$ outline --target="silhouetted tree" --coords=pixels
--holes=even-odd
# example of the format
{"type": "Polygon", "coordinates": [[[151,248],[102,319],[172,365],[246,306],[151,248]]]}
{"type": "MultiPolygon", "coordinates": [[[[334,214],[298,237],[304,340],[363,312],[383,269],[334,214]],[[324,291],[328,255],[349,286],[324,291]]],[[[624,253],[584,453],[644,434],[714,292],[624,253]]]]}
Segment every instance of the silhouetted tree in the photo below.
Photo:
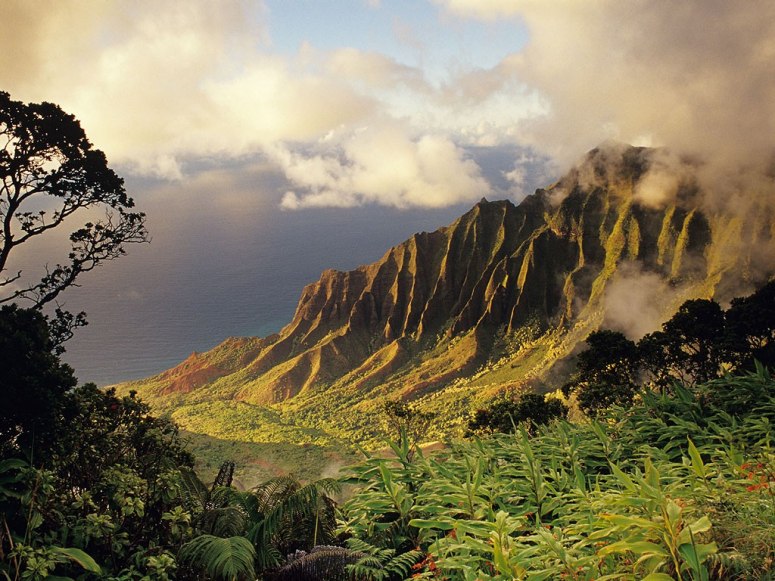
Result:
{"type": "Polygon", "coordinates": [[[56,342],[51,337],[47,319],[37,310],[20,308],[15,305],[5,305],[0,308],[0,399],[0,458],[24,452],[31,456],[36,450],[39,456],[45,454],[57,439],[64,426],[65,408],[72,403],[64,396],[78,383],[71,368],[60,361],[56,351],[56,342]]]}
{"type": "Polygon", "coordinates": [[[641,360],[657,386],[667,388],[674,380],[689,385],[705,382],[718,376],[723,364],[730,361],[731,357],[725,338],[725,315],[719,304],[712,300],[698,299],[684,302],[674,316],[663,325],[662,330],[646,335],[638,344],[641,360]]]}
{"type": "Polygon", "coordinates": [[[8,93],[0,91],[0,303],[14,302],[20,299],[30,300],[33,306],[39,307],[52,301],[66,288],[75,284],[79,275],[92,269],[102,262],[124,254],[124,244],[148,241],[144,214],[129,211],[135,205],[124,189],[123,180],[108,167],[104,153],[92,147],[78,121],[52,103],[27,104],[11,99],[8,93]],[[71,232],[67,263],[45,268],[45,273],[39,282],[30,281],[17,267],[11,270],[14,251],[22,245],[60,226],[73,224],[76,214],[90,219],[71,232]]]}
{"type": "Polygon", "coordinates": [[[474,417],[468,424],[469,432],[488,433],[496,432],[507,433],[513,432],[515,427],[524,422],[531,421],[536,425],[545,424],[556,418],[563,418],[567,416],[568,408],[559,399],[547,399],[544,395],[533,393],[528,393],[515,400],[509,399],[504,399],[497,401],[488,408],[477,410],[474,417]]]}
{"type": "Polygon", "coordinates": [[[637,382],[640,366],[640,359],[637,345],[619,332],[608,330],[600,330],[590,334],[586,341],[588,347],[577,356],[577,371],[563,388],[563,392],[567,395],[576,391],[580,408],[590,415],[596,415],[601,410],[615,404],[627,405],[631,402],[637,390],[637,382]]]}
{"type": "Polygon", "coordinates": [[[771,281],[750,296],[732,299],[730,307],[726,313],[727,342],[730,352],[734,353],[740,365],[752,369],[754,360],[758,360],[764,365],[770,367],[775,366],[775,281],[771,281]]]}

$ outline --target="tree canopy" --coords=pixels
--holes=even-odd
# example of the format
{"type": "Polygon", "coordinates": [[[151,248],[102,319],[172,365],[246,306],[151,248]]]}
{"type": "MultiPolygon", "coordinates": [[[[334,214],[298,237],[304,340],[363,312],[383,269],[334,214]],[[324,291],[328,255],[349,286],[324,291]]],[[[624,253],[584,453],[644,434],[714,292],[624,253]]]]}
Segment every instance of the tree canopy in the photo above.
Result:
{"type": "Polygon", "coordinates": [[[55,300],[62,291],[75,284],[78,277],[103,262],[124,254],[124,244],[148,241],[144,214],[131,211],[135,204],[125,191],[123,180],[108,166],[105,154],[92,146],[78,120],[53,103],[26,104],[12,99],[8,93],[0,91],[0,303],[9,303],[24,299],[39,307],[55,300]],[[69,250],[66,263],[47,266],[41,279],[36,282],[37,275],[29,276],[11,261],[17,248],[59,227],[76,223],[77,215],[87,220],[72,230],[69,236],[69,250]]]}
{"type": "Polygon", "coordinates": [[[476,410],[474,417],[468,422],[468,430],[472,433],[491,433],[496,432],[509,433],[518,428],[521,423],[530,422],[536,425],[544,425],[558,418],[566,418],[569,409],[559,400],[535,393],[525,393],[516,400],[505,398],[497,401],[487,408],[476,410]]]}
{"type": "Polygon", "coordinates": [[[577,371],[562,389],[567,394],[577,392],[580,407],[591,416],[615,404],[629,404],[642,382],[663,391],[669,391],[676,382],[691,386],[708,382],[728,371],[755,369],[755,360],[768,367],[775,365],[775,281],[770,281],[751,295],[733,299],[726,312],[715,300],[699,299],[685,301],[673,316],[662,325],[662,329],[646,335],[636,344],[619,332],[604,330],[592,332],[587,339],[587,348],[577,355],[577,371]]]}

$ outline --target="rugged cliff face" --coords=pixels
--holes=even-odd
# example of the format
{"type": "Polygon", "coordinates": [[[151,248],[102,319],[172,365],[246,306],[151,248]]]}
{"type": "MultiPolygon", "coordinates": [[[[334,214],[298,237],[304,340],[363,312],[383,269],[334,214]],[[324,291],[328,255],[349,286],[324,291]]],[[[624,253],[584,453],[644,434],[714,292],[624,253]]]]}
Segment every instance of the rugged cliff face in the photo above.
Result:
{"type": "Polygon", "coordinates": [[[255,405],[288,404],[297,412],[332,401],[355,403],[386,396],[425,399],[432,408],[455,398],[440,393],[449,388],[482,394],[537,378],[548,379],[552,367],[607,318],[607,306],[614,298],[631,302],[631,312],[646,301],[665,317],[686,298],[718,296],[721,300],[764,281],[773,272],[767,258],[775,255],[775,221],[772,208],[764,199],[735,209],[709,203],[689,163],[669,176],[653,150],[610,145],[592,151],[566,177],[515,205],[508,201],[481,201],[454,223],[432,233],[420,233],[386,252],[379,261],[348,272],[328,270],[303,290],[294,318],[278,335],[262,339],[231,339],[207,354],[192,356],[178,367],[134,386],[151,399],[174,396],[177,404],[217,397],[255,405]],[[660,297],[643,297],[647,291],[660,297]]]}

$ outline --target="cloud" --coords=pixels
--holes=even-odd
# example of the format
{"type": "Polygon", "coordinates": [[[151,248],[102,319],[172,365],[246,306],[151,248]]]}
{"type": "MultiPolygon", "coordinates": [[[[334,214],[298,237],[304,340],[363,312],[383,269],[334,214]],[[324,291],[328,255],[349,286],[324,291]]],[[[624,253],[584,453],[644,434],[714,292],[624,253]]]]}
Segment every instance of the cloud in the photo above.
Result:
{"type": "Polygon", "coordinates": [[[332,154],[330,141],[323,152],[303,153],[285,148],[275,149],[274,158],[283,168],[287,177],[301,192],[288,191],[283,198],[282,206],[287,209],[322,206],[347,207],[373,203],[403,208],[412,206],[437,207],[468,201],[474,201],[489,192],[489,184],[482,178],[479,167],[462,150],[446,137],[432,134],[413,137],[407,129],[395,123],[385,122],[337,138],[337,146],[332,154]]]}
{"type": "MultiPolygon", "coordinates": [[[[529,41],[515,40],[513,51],[491,67],[476,66],[462,59],[442,72],[429,69],[434,43],[444,36],[422,35],[416,23],[409,27],[398,15],[385,23],[417,56],[415,66],[364,46],[345,46],[325,51],[305,43],[295,55],[274,53],[269,31],[271,15],[260,1],[237,0],[160,3],[153,0],[122,2],[7,0],[0,4],[0,84],[18,100],[52,100],[80,118],[90,138],[123,171],[182,180],[192,159],[213,158],[233,159],[263,151],[281,161],[296,189],[286,197],[286,205],[379,203],[432,205],[475,197],[484,185],[482,173],[460,148],[523,145],[552,158],[562,170],[605,139],[669,147],[680,154],[714,159],[714,165],[759,164],[775,148],[775,4],[768,1],[687,0],[683,2],[598,0],[591,5],[573,0],[433,0],[451,15],[482,20],[507,19],[514,22],[515,37],[528,30],[529,41]],[[390,157],[402,161],[396,175],[379,167],[379,155],[369,156],[378,143],[397,147],[390,157]],[[463,182],[434,175],[429,150],[440,156],[439,164],[463,182]],[[446,196],[435,190],[443,185],[452,189],[446,196]],[[299,166],[309,169],[309,175],[300,176],[299,166]]],[[[638,193],[644,202],[658,204],[677,185],[664,173],[653,173],[638,193]]],[[[379,2],[362,0],[363,10],[383,10],[379,2]]],[[[518,170],[506,177],[519,186],[521,178],[518,170]]],[[[455,26],[442,17],[438,26],[455,26]]]]}
{"type": "MultiPolygon", "coordinates": [[[[495,146],[516,141],[513,128],[518,120],[534,114],[533,95],[516,95],[523,89],[508,58],[491,69],[461,69],[451,73],[447,82],[431,84],[421,66],[410,66],[382,53],[346,46],[326,52],[304,42],[296,55],[272,53],[269,13],[262,3],[230,0],[216,4],[201,0],[183,4],[141,0],[131,3],[93,3],[86,0],[63,0],[54,4],[10,0],[0,5],[0,22],[13,23],[0,37],[0,83],[16,98],[28,101],[51,100],[78,116],[90,138],[122,172],[176,180],[189,179],[187,166],[204,158],[233,159],[265,152],[281,164],[298,190],[285,196],[285,206],[377,204],[435,206],[481,197],[489,189],[476,164],[457,145],[495,146]],[[380,167],[388,151],[398,169],[380,167]],[[325,137],[350,135],[345,139],[325,137]]],[[[398,16],[391,23],[400,41],[423,53],[428,47],[398,16]]],[[[371,2],[371,9],[380,10],[379,2],[371,2]]]]}
{"type": "Polygon", "coordinates": [[[731,2],[724,0],[688,0],[683,2],[602,0],[592,4],[573,1],[544,2],[539,0],[437,0],[447,10],[459,16],[487,19],[516,15],[524,20],[530,35],[528,46],[512,60],[521,80],[547,98],[548,112],[521,125],[524,138],[568,164],[605,139],[614,138],[627,142],[650,141],[655,145],[666,145],[681,152],[701,155],[733,164],[770,151],[775,143],[775,4],[767,1],[731,2]]]}
{"type": "Polygon", "coordinates": [[[675,202],[682,187],[690,186],[696,178],[696,169],[670,150],[662,149],[656,149],[650,157],[648,169],[635,185],[633,200],[647,207],[655,209],[661,209],[671,203],[675,202]]]}
{"type": "Polygon", "coordinates": [[[403,85],[421,92],[426,92],[430,90],[420,70],[406,65],[399,64],[395,60],[376,52],[365,52],[349,46],[335,51],[328,57],[327,68],[332,75],[352,81],[362,83],[371,89],[387,89],[394,90],[397,85],[403,85]]]}
{"type": "Polygon", "coordinates": [[[234,158],[278,141],[315,139],[339,125],[359,121],[373,113],[373,99],[360,94],[335,77],[307,69],[303,53],[293,60],[268,53],[268,37],[260,4],[232,0],[224,2],[159,3],[149,0],[127,3],[97,3],[75,0],[51,3],[11,1],[0,5],[0,20],[15,23],[16,36],[0,38],[0,77],[16,98],[30,101],[53,100],[80,119],[92,141],[107,153],[112,162],[126,166],[138,173],[181,178],[181,163],[190,157],[221,155],[234,158]]]}
{"type": "Polygon", "coordinates": [[[644,271],[639,263],[622,263],[607,286],[604,298],[605,316],[603,327],[624,333],[629,339],[638,340],[648,333],[658,330],[669,315],[677,306],[675,302],[680,295],[676,289],[671,287],[659,273],[644,271]]]}

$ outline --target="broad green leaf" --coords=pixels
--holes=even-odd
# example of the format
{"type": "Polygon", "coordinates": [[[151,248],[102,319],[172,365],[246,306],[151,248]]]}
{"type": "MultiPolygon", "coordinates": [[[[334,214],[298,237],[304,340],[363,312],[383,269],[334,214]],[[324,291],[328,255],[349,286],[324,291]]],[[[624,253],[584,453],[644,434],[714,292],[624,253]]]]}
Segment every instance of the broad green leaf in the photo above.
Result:
{"type": "Polygon", "coordinates": [[[613,463],[611,463],[610,466],[613,473],[616,477],[619,482],[628,490],[632,492],[637,493],[638,489],[632,479],[626,474],[617,466],[613,463]]]}
{"type": "Polygon", "coordinates": [[[698,450],[691,439],[692,438],[688,438],[688,451],[690,458],[693,472],[699,477],[705,479],[708,473],[704,463],[698,450]]]}
{"type": "Polygon", "coordinates": [[[80,549],[74,548],[51,547],[51,550],[56,553],[64,556],[80,565],[83,568],[88,571],[96,573],[101,573],[101,568],[94,560],[92,557],[80,549]]]}
{"type": "Polygon", "coordinates": [[[706,515],[691,523],[680,532],[677,537],[678,544],[692,543],[691,535],[706,532],[711,529],[712,525],[707,515],[706,515]]]}
{"type": "Polygon", "coordinates": [[[623,540],[611,544],[600,549],[597,553],[601,556],[607,555],[613,553],[628,552],[632,552],[638,555],[649,554],[663,556],[669,555],[668,551],[661,546],[651,542],[645,541],[633,541],[623,540]]]}
{"type": "Polygon", "coordinates": [[[428,529],[451,530],[455,526],[453,522],[439,520],[423,519],[411,519],[408,524],[413,527],[421,529],[428,529]]]}
{"type": "Polygon", "coordinates": [[[658,524],[650,520],[639,517],[633,517],[614,514],[602,514],[602,518],[611,522],[616,525],[624,527],[631,527],[642,528],[650,530],[654,530],[659,528],[658,524]]]}

